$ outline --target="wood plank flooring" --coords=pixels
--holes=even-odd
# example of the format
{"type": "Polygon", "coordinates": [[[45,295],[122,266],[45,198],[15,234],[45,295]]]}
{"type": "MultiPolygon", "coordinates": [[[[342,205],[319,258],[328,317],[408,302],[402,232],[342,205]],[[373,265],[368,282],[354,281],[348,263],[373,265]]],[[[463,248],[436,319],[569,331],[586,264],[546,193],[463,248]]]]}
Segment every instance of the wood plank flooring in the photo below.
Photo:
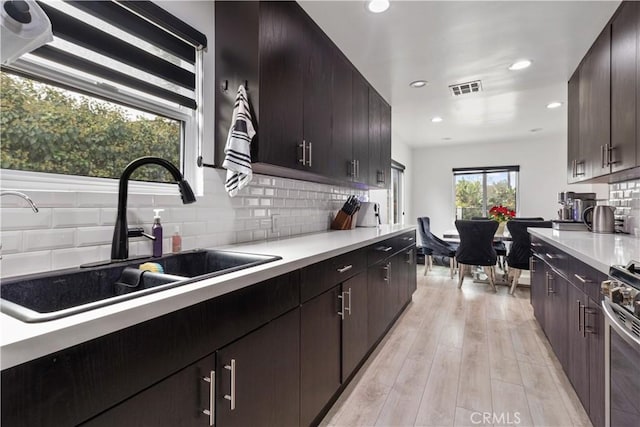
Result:
{"type": "Polygon", "coordinates": [[[324,427],[407,426],[538,426],[551,427],[592,426],[588,418],[542,331],[534,318],[527,288],[518,288],[514,296],[508,295],[508,286],[498,286],[498,293],[493,293],[488,285],[473,282],[466,277],[461,290],[457,289],[456,278],[450,280],[448,268],[436,267],[425,278],[422,274],[425,267],[418,265],[418,288],[410,305],[334,405],[320,425],[324,427]]]}

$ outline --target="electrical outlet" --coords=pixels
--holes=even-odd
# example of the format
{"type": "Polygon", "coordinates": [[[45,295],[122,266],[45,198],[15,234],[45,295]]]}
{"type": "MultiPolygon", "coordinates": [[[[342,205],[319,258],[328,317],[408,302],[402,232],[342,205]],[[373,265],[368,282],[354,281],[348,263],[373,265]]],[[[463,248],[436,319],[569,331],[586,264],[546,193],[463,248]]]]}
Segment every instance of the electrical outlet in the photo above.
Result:
{"type": "Polygon", "coordinates": [[[272,215],[271,216],[271,232],[274,233],[278,232],[279,230],[279,219],[280,215],[278,214],[274,214],[272,215]]]}

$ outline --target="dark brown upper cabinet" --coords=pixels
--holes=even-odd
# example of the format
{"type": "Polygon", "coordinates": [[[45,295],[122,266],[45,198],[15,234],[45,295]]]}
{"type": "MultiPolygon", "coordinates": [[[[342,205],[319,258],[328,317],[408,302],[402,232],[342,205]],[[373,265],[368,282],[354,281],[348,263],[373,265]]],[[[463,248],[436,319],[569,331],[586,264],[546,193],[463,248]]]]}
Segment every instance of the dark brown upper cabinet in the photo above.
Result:
{"type": "Polygon", "coordinates": [[[390,106],[380,98],[376,99],[375,118],[370,118],[369,93],[375,93],[343,54],[296,2],[245,2],[217,1],[215,13],[216,27],[216,80],[218,84],[215,107],[216,111],[215,165],[220,166],[224,158],[224,149],[238,85],[246,82],[257,134],[252,142],[251,153],[254,172],[327,183],[354,183],[385,188],[389,184],[391,140],[390,106]],[[373,149],[369,147],[372,132],[375,136],[373,149]],[[368,129],[372,123],[376,130],[368,129]]]}
{"type": "Polygon", "coordinates": [[[600,35],[585,57],[580,67],[579,92],[579,131],[581,150],[585,158],[583,179],[588,179],[601,176],[609,173],[610,169],[606,161],[608,155],[607,150],[610,144],[610,87],[611,73],[610,48],[611,40],[609,26],[600,35]]]}
{"type": "Polygon", "coordinates": [[[640,56],[640,6],[635,2],[623,2],[583,59],[568,84],[568,183],[581,181],[602,182],[613,182],[640,177],[640,130],[638,126],[640,114],[637,104],[640,100],[640,70],[637,63],[640,56]]]}
{"type": "Polygon", "coordinates": [[[612,172],[628,169],[636,166],[636,154],[637,136],[636,125],[637,119],[636,102],[638,91],[637,58],[638,40],[638,4],[634,2],[625,2],[611,24],[611,143],[609,148],[607,161],[611,166],[612,172]]]}

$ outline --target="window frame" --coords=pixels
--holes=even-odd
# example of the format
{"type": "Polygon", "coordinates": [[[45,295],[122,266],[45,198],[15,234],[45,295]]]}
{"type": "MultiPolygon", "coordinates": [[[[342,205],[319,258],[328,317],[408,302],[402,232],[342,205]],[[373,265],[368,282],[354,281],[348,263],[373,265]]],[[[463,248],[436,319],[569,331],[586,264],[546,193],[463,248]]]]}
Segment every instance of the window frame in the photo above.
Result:
{"type": "MultiPolygon", "coordinates": [[[[180,162],[178,166],[184,177],[191,185],[196,195],[200,196],[204,195],[204,169],[197,166],[197,158],[202,152],[203,129],[204,67],[203,48],[196,48],[194,70],[196,80],[194,95],[197,108],[192,110],[187,109],[173,108],[148,98],[140,98],[121,91],[109,84],[102,84],[67,75],[62,71],[20,59],[6,67],[6,72],[15,73],[24,77],[112,102],[135,108],[182,122],[180,148],[180,162]]],[[[102,192],[117,193],[119,189],[119,179],[5,169],[0,169],[0,188],[60,192],[102,192]]],[[[174,183],[158,183],[142,181],[130,181],[129,194],[166,195],[179,195],[179,188],[174,183]]]]}
{"type": "Polygon", "coordinates": [[[504,172],[508,173],[512,172],[516,172],[515,195],[515,204],[516,218],[520,213],[520,192],[519,188],[520,180],[519,174],[520,170],[520,165],[513,165],[511,166],[475,167],[461,168],[452,168],[452,183],[454,220],[461,219],[457,217],[456,191],[457,193],[456,180],[457,176],[472,175],[477,175],[482,174],[482,207],[484,215],[487,215],[489,208],[487,198],[487,174],[504,172]]]}

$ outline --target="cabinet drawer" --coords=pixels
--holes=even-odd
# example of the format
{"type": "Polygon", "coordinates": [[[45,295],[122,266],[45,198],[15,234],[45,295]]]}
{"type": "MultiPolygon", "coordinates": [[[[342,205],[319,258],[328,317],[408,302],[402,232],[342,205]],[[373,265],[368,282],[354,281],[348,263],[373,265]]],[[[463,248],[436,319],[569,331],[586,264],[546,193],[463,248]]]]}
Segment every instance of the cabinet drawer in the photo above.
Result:
{"type": "Polygon", "coordinates": [[[567,272],[569,280],[591,298],[595,301],[600,301],[601,299],[600,286],[601,282],[607,279],[607,275],[572,257],[567,272]]]}
{"type": "Polygon", "coordinates": [[[532,236],[531,239],[531,245],[533,253],[538,254],[540,258],[555,269],[564,274],[565,274],[569,263],[569,256],[558,248],[542,240],[532,236]]]}
{"type": "Polygon", "coordinates": [[[404,249],[416,243],[416,235],[415,231],[411,231],[403,234],[394,238],[394,253],[398,250],[404,249]]]}
{"type": "Polygon", "coordinates": [[[307,267],[301,270],[301,302],[305,302],[357,274],[366,268],[366,249],[359,249],[321,262],[307,267]]]}

